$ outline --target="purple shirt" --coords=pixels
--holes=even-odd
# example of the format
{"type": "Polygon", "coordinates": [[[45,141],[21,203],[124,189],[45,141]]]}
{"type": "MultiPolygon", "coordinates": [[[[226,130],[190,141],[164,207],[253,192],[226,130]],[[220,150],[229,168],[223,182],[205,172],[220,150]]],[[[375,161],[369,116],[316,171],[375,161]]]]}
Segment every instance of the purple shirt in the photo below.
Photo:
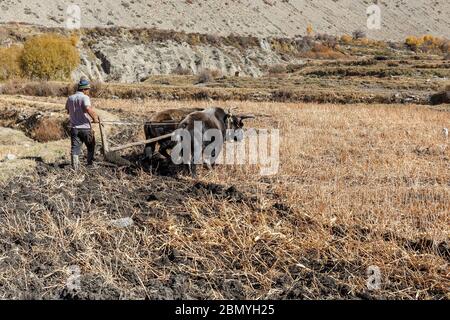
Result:
{"type": "Polygon", "coordinates": [[[90,129],[91,125],[89,115],[87,114],[87,110],[91,105],[90,98],[82,92],[77,92],[77,93],[69,97],[66,103],[66,110],[69,111],[71,128],[84,129],[90,129]]]}

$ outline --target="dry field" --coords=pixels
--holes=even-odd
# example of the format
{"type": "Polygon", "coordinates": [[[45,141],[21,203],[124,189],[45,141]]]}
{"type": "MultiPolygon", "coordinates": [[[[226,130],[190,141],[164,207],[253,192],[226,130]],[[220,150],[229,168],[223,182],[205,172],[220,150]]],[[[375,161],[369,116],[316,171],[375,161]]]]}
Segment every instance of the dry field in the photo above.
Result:
{"type": "MultiPolygon", "coordinates": [[[[241,111],[255,113],[259,118],[248,123],[251,128],[279,128],[281,136],[280,172],[273,176],[260,176],[258,166],[219,166],[213,171],[201,170],[199,180],[195,181],[182,172],[166,170],[164,175],[138,168],[119,168],[101,163],[93,169],[75,175],[68,169],[68,141],[57,142],[67,145],[56,157],[39,157],[42,148],[24,156],[36,167],[26,172],[14,169],[14,178],[2,179],[0,193],[0,298],[30,298],[169,299],[173,298],[250,299],[450,299],[450,277],[449,273],[450,149],[441,129],[450,125],[450,112],[417,105],[349,105],[226,101],[214,105],[235,106],[241,111]],[[381,274],[381,287],[376,290],[367,290],[367,273],[369,266],[379,267],[381,274]],[[74,291],[69,284],[74,277],[69,270],[80,270],[78,291],[74,291]],[[132,217],[133,225],[124,228],[117,225],[117,218],[132,217]]],[[[207,102],[111,100],[96,99],[94,104],[119,119],[144,120],[154,111],[179,106],[209,106],[207,102]]],[[[18,97],[35,103],[0,101],[1,113],[13,104],[15,109],[38,110],[62,115],[62,98],[18,97]]],[[[115,132],[117,141],[131,141],[142,136],[142,127],[115,132]]],[[[138,161],[141,148],[123,155],[138,161]]],[[[0,162],[0,172],[4,167],[19,160],[0,162]]],[[[0,148],[0,159],[8,152],[3,144],[0,148]]],[[[16,151],[23,142],[17,142],[16,151]]]]}

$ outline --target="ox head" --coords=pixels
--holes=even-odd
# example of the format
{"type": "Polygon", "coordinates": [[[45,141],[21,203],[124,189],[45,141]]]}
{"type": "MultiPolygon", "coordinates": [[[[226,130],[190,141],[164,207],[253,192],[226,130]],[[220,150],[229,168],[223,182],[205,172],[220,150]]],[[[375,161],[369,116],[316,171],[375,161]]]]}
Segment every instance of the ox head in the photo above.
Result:
{"type": "Polygon", "coordinates": [[[244,125],[244,121],[248,119],[253,119],[256,117],[253,115],[234,115],[233,113],[233,109],[230,109],[227,115],[226,116],[225,120],[227,132],[226,139],[228,141],[232,141],[239,142],[243,140],[244,138],[244,131],[243,129],[244,125]]]}

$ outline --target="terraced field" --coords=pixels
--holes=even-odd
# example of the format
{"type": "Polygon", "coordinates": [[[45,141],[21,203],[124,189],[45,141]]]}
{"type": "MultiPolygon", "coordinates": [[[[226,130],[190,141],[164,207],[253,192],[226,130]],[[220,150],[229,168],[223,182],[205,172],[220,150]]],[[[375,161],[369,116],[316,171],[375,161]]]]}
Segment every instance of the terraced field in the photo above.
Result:
{"type": "MultiPolygon", "coordinates": [[[[1,182],[0,271],[0,297],[5,298],[27,298],[170,299],[174,298],[249,299],[383,298],[394,299],[448,299],[449,223],[450,195],[448,185],[450,179],[448,142],[441,130],[450,123],[450,113],[415,104],[357,105],[267,102],[216,102],[222,106],[234,105],[241,111],[254,113],[258,118],[248,126],[257,128],[278,128],[281,134],[280,173],[267,177],[259,176],[259,166],[219,166],[213,171],[201,170],[198,181],[167,163],[151,169],[143,165],[140,147],[121,154],[135,164],[131,167],[118,167],[105,163],[99,154],[97,167],[74,175],[69,168],[67,139],[44,143],[35,141],[25,127],[17,123],[17,118],[28,119],[35,113],[41,113],[43,118],[56,119],[63,116],[63,98],[2,97],[0,104],[1,123],[16,129],[1,129],[0,159],[7,153],[16,152],[18,159],[0,162],[0,172],[12,174],[1,182]],[[376,291],[367,288],[367,270],[375,266],[381,271],[381,285],[376,291]],[[75,269],[81,285],[75,291],[69,283],[75,269]],[[20,112],[7,123],[4,116],[13,109],[20,112]]],[[[158,110],[183,106],[206,107],[212,104],[206,101],[116,100],[94,99],[95,105],[116,119],[142,121],[158,110]]],[[[133,141],[142,138],[142,127],[111,132],[114,141],[133,141]]]]}

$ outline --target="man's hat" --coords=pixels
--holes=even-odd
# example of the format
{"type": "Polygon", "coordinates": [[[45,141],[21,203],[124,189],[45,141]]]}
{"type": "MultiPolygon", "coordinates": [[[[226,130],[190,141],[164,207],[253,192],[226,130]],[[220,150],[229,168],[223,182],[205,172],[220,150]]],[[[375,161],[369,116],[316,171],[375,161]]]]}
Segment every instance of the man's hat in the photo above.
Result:
{"type": "Polygon", "coordinates": [[[81,79],[78,85],[78,90],[84,90],[92,88],[90,86],[90,85],[89,81],[86,79],[81,79]]]}

